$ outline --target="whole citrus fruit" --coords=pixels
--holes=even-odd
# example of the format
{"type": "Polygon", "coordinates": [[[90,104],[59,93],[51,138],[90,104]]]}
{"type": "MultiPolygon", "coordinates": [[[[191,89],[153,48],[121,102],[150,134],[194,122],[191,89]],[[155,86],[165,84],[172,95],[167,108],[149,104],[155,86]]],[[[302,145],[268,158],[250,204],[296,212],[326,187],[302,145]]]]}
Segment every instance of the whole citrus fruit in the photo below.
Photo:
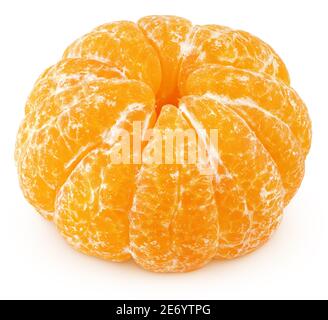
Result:
{"type": "Polygon", "coordinates": [[[231,259],[250,253],[268,240],[280,224],[284,209],[296,193],[303,179],[305,162],[311,143],[311,123],[305,104],[291,87],[289,75],[284,63],[269,45],[248,33],[216,25],[195,26],[186,19],[172,16],[148,16],[136,23],[124,21],[102,25],[70,45],[59,63],[45,71],[37,81],[26,105],[26,113],[17,138],[16,159],[21,187],[26,198],[43,216],[55,223],[59,231],[72,246],[83,253],[112,261],[124,261],[132,258],[141,266],[154,272],[186,272],[202,267],[214,258],[231,259]]]}

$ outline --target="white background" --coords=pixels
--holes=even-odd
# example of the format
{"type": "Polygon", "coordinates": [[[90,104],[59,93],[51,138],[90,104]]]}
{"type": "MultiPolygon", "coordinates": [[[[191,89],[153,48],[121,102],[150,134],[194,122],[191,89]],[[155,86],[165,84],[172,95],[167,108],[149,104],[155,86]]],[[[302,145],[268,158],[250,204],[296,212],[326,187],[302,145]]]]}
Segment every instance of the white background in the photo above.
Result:
{"type": "Polygon", "coordinates": [[[57,298],[116,299],[327,299],[328,271],[328,173],[327,139],[328,135],[328,58],[327,19],[328,5],[326,0],[296,1],[210,0],[134,0],[96,1],[71,0],[59,1],[11,0],[0,2],[0,263],[0,299],[22,298],[39,299],[57,298]],[[284,222],[274,238],[264,247],[252,255],[231,262],[214,262],[203,269],[193,273],[172,275],[154,274],[142,270],[132,263],[120,264],[108,263],[81,255],[70,249],[57,233],[53,225],[40,218],[23,198],[18,186],[13,156],[16,132],[23,117],[24,103],[35,80],[44,69],[58,60],[66,46],[75,39],[100,24],[116,20],[134,20],[149,14],[168,14],[184,16],[197,24],[214,23],[246,30],[260,37],[273,46],[284,59],[292,75],[292,83],[308,105],[313,122],[314,137],[312,150],[307,162],[306,177],[300,191],[286,211],[284,222]]]}

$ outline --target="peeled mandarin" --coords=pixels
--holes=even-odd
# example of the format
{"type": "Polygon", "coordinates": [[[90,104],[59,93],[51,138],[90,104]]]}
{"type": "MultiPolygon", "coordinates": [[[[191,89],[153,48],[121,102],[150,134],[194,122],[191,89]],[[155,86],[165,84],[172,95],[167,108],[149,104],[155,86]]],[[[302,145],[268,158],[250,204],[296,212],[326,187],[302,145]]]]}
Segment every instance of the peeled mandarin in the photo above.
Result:
{"type": "Polygon", "coordinates": [[[267,242],[281,223],[284,209],[296,194],[304,177],[305,161],[311,147],[312,133],[311,121],[305,104],[290,84],[290,78],[284,62],[268,44],[248,33],[217,25],[193,26],[188,20],[173,16],[147,16],[136,22],[121,21],[102,25],[71,44],[66,50],[61,61],[44,72],[36,82],[26,104],[25,116],[18,133],[15,155],[20,183],[24,196],[39,213],[55,224],[59,232],[73,248],[85,254],[110,261],[120,262],[132,259],[144,269],[155,272],[187,272],[203,267],[214,259],[233,259],[250,253],[267,242]]]}

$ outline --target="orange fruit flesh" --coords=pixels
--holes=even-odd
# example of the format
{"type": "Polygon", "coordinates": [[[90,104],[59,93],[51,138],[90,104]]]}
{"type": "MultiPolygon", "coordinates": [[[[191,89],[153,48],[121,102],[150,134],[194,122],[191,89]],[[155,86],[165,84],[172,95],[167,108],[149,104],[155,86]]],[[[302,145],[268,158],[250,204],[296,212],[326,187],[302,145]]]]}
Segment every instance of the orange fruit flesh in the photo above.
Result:
{"type": "Polygon", "coordinates": [[[218,149],[213,151],[212,157],[218,158],[219,168],[215,185],[215,194],[219,213],[220,239],[224,242],[229,239],[227,247],[220,245],[218,255],[224,257],[233,257],[242,255],[251,251],[260,244],[265,242],[275,229],[283,210],[283,204],[284,190],[279,172],[271,157],[242,118],[215,100],[204,97],[197,97],[191,96],[183,99],[180,108],[195,128],[213,129],[218,127],[218,149]],[[236,207],[232,208],[226,197],[234,199],[236,207]],[[238,211],[231,216],[231,209],[238,211]],[[231,195],[230,188],[235,191],[231,195]],[[227,205],[226,209],[223,203],[227,205]]]}
{"type": "MultiPolygon", "coordinates": [[[[201,175],[196,165],[144,164],[141,168],[137,182],[137,187],[133,205],[130,215],[130,231],[131,253],[136,262],[146,269],[157,272],[184,272],[196,269],[209,262],[216,255],[218,236],[218,215],[212,187],[212,177],[201,175]]],[[[155,128],[160,131],[165,138],[166,130],[186,130],[190,128],[179,110],[173,106],[164,106],[155,128]]],[[[145,153],[153,148],[156,143],[156,139],[152,139],[146,148],[145,153]]],[[[163,144],[163,156],[166,148],[163,144]]]]}
{"type": "Polygon", "coordinates": [[[177,81],[182,56],[181,52],[181,48],[192,28],[191,22],[185,19],[179,17],[165,16],[149,16],[139,20],[138,24],[145,34],[154,48],[155,48],[160,59],[162,70],[162,81],[158,96],[157,103],[160,107],[166,104],[178,105],[179,94],[177,86],[177,81]]]}
{"type": "MultiPolygon", "coordinates": [[[[281,220],[283,210],[298,190],[304,175],[305,160],[311,146],[311,123],[305,104],[291,87],[288,72],[283,62],[270,46],[248,33],[216,25],[194,26],[186,19],[170,16],[150,16],[141,19],[137,24],[130,22],[115,22],[98,27],[68,47],[61,62],[45,71],[36,83],[26,105],[26,115],[19,131],[15,154],[21,187],[26,198],[43,216],[54,221],[60,232],[74,248],[86,254],[112,261],[125,261],[131,257],[145,269],[157,272],[187,272],[202,267],[214,258],[232,259],[247,254],[266,242],[277,228],[281,220]],[[200,142],[206,149],[206,157],[197,153],[197,163],[165,164],[152,161],[154,149],[158,144],[157,136],[151,136],[149,141],[142,144],[145,162],[132,164],[115,163],[113,156],[118,150],[122,152],[125,141],[121,139],[120,130],[125,129],[133,140],[133,124],[138,121],[143,123],[142,131],[152,127],[168,142],[167,131],[192,130],[196,138],[170,156],[176,159],[188,153],[189,148],[200,142]],[[212,145],[208,135],[211,129],[217,130],[217,145],[212,145]],[[202,172],[204,163],[210,166],[210,172],[202,172]]],[[[167,154],[165,143],[162,147],[162,157],[167,154]]],[[[134,151],[130,148],[129,155],[131,160],[134,151]]]]}
{"type": "Polygon", "coordinates": [[[117,165],[111,163],[111,155],[112,149],[103,147],[91,152],[73,171],[58,193],[56,203],[56,207],[54,219],[57,226],[63,235],[73,247],[82,252],[91,255],[104,259],[114,261],[123,261],[129,259],[129,223],[127,213],[131,207],[134,192],[135,178],[137,168],[132,167],[128,165],[117,165]]]}
{"type": "Polygon", "coordinates": [[[97,80],[117,78],[122,79],[123,75],[113,68],[101,62],[93,60],[77,59],[68,59],[60,62],[56,65],[46,70],[40,77],[35,84],[33,90],[30,95],[25,108],[26,118],[22,124],[18,136],[16,152],[16,159],[20,157],[19,153],[26,147],[26,141],[34,128],[41,128],[45,121],[54,114],[54,109],[61,107],[54,103],[54,97],[65,93],[70,91],[71,87],[81,86],[91,80],[97,80]]]}
{"type": "Polygon", "coordinates": [[[18,166],[21,186],[29,200],[40,212],[44,212],[47,216],[52,214],[54,210],[54,200],[58,191],[65,181],[72,170],[90,151],[104,143],[104,136],[112,136],[110,144],[115,142],[115,130],[122,128],[130,129],[134,121],[143,121],[151,115],[154,109],[155,98],[149,87],[142,83],[134,80],[116,79],[107,79],[95,80],[91,78],[76,85],[71,85],[65,90],[56,91],[47,99],[39,105],[35,113],[29,113],[23,124],[21,136],[26,138],[17,140],[24,145],[18,145],[20,159],[18,166]]]}
{"type": "Polygon", "coordinates": [[[237,112],[248,124],[271,155],[278,167],[286,189],[286,204],[292,199],[301,184],[304,175],[305,157],[309,151],[311,139],[311,124],[306,107],[294,91],[289,87],[279,81],[263,75],[253,73],[235,68],[211,65],[199,69],[190,76],[184,89],[184,95],[192,94],[199,95],[207,94],[237,112]]]}
{"type": "Polygon", "coordinates": [[[270,46],[263,42],[259,39],[245,32],[233,30],[229,28],[215,25],[209,25],[205,26],[194,26],[192,31],[189,35],[188,44],[184,52],[184,58],[181,65],[179,81],[181,89],[191,72],[206,64],[217,64],[227,66],[231,66],[242,69],[264,73],[270,75],[283,81],[288,85],[290,81],[288,72],[283,62],[273,50],[270,46]]]}
{"type": "Polygon", "coordinates": [[[73,43],[66,51],[63,58],[83,58],[100,61],[117,68],[122,74],[128,78],[142,81],[151,87],[156,94],[159,89],[161,81],[161,68],[159,59],[154,48],[149,43],[142,31],[138,27],[136,23],[122,21],[103,25],[95,29],[90,33],[73,43]]]}
{"type": "Polygon", "coordinates": [[[182,90],[183,95],[202,95],[206,93],[214,93],[232,99],[246,99],[254,101],[259,107],[275,116],[284,122],[290,129],[298,141],[305,156],[308,154],[311,142],[311,122],[305,105],[294,90],[280,81],[264,74],[260,74],[237,68],[214,65],[209,65],[196,70],[189,78],[182,90]]]}

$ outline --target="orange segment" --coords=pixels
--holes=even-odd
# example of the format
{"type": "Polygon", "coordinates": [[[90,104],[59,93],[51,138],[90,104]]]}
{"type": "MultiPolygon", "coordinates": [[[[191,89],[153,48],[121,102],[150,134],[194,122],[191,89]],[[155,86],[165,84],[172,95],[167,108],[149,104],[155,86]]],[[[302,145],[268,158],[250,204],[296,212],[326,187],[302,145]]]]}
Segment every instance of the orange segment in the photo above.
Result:
{"type": "Polygon", "coordinates": [[[238,182],[238,179],[229,175],[226,168],[219,164],[218,168],[218,172],[220,172],[220,183],[213,183],[214,195],[219,215],[219,225],[220,229],[218,249],[217,254],[217,258],[232,259],[238,257],[247,253],[245,246],[247,243],[252,224],[252,217],[249,213],[247,202],[246,192],[238,182]]]}
{"type": "Polygon", "coordinates": [[[220,96],[214,96],[215,99],[227,107],[232,109],[243,118],[254,132],[263,145],[270,154],[278,167],[286,192],[286,199],[285,204],[287,205],[292,198],[293,198],[300,186],[304,176],[305,166],[305,159],[300,145],[287,125],[278,118],[269,113],[264,109],[260,107],[253,102],[248,100],[229,100],[228,98],[220,96]]]}
{"type": "Polygon", "coordinates": [[[308,154],[311,144],[311,121],[308,114],[307,108],[295,91],[288,86],[281,82],[265,75],[231,67],[227,67],[212,65],[202,67],[191,74],[183,90],[183,95],[202,95],[206,93],[212,93],[224,96],[230,99],[246,99],[254,101],[257,105],[280,119],[289,126],[291,130],[297,139],[303,151],[304,157],[308,154]]]}
{"type": "MultiPolygon", "coordinates": [[[[217,211],[213,195],[212,182],[212,177],[201,175],[199,169],[196,165],[187,165],[144,164],[139,174],[133,208],[130,217],[130,231],[131,253],[136,262],[148,270],[159,272],[184,272],[196,269],[209,262],[214,256],[217,250],[218,228],[217,211]]],[[[177,108],[170,106],[165,106],[155,128],[163,132],[167,129],[173,130],[190,128],[177,108]]],[[[157,139],[152,139],[145,150],[145,154],[154,147],[157,139]]]]}
{"type": "Polygon", "coordinates": [[[26,114],[36,110],[33,110],[45,101],[49,96],[57,94],[68,89],[72,86],[82,84],[80,83],[98,79],[110,79],[114,78],[123,79],[124,75],[116,68],[95,60],[79,59],[65,59],[47,70],[44,74],[42,74],[35,84],[32,93],[31,93],[26,106],[26,114]]]}
{"type": "Polygon", "coordinates": [[[159,59],[154,48],[148,42],[142,31],[138,27],[134,22],[121,21],[103,25],[95,29],[90,33],[79,39],[69,46],[64,54],[64,58],[86,58],[103,62],[115,67],[128,78],[142,81],[149,85],[156,94],[161,84],[161,68],[159,59]]]}
{"type": "Polygon", "coordinates": [[[216,158],[219,164],[216,182],[216,197],[219,215],[219,221],[221,237],[218,253],[219,257],[229,258],[249,253],[268,239],[276,228],[282,213],[285,193],[279,172],[270,155],[242,118],[219,102],[211,98],[191,96],[183,98],[180,107],[184,115],[193,125],[196,130],[205,129],[218,129],[218,149],[211,152],[211,156],[216,158]],[[231,241],[226,240],[232,238],[241,241],[239,245],[234,247],[231,241]],[[235,211],[240,220],[230,220],[231,214],[235,211]],[[229,203],[226,199],[233,198],[233,202],[229,203]],[[231,187],[234,191],[231,196],[230,192],[231,187]],[[223,186],[219,185],[223,179],[223,186]],[[246,196],[243,200],[240,195],[246,196]],[[230,179],[230,187],[228,183],[230,179]]]}
{"type": "Polygon", "coordinates": [[[208,25],[206,26],[195,26],[189,36],[184,46],[185,48],[183,61],[181,66],[179,86],[183,88],[184,84],[187,80],[191,72],[206,64],[216,64],[235,67],[267,74],[277,78],[288,84],[290,84],[289,75],[284,63],[271,47],[256,37],[246,32],[233,30],[229,28],[216,25],[208,25]]]}
{"type": "MultiPolygon", "coordinates": [[[[63,184],[72,170],[80,160],[94,148],[106,142],[112,145],[115,141],[120,128],[130,130],[134,121],[145,121],[153,112],[155,103],[154,96],[149,87],[138,81],[130,80],[113,79],[113,80],[92,81],[75,86],[52,97],[51,102],[39,106],[35,127],[30,133],[28,142],[20,155],[19,167],[20,181],[26,197],[39,211],[51,214],[54,209],[54,200],[59,189],[63,184]]],[[[28,116],[25,121],[30,121],[28,116]]]]}
{"type": "Polygon", "coordinates": [[[149,16],[141,19],[138,24],[156,50],[160,58],[162,69],[162,82],[158,97],[158,102],[159,106],[169,103],[176,104],[178,99],[178,95],[177,80],[181,57],[181,43],[186,42],[186,37],[189,33],[192,27],[191,22],[183,18],[172,16],[149,16]]]}
{"type": "MultiPolygon", "coordinates": [[[[79,59],[66,59],[46,70],[38,79],[30,95],[25,107],[26,118],[20,128],[17,141],[17,145],[15,157],[17,161],[20,157],[23,148],[31,133],[35,130],[40,128],[57,111],[53,110],[66,104],[62,103],[54,103],[55,97],[66,91],[70,91],[72,87],[87,83],[93,80],[109,79],[116,78],[121,79],[125,77],[116,69],[98,61],[79,59]]],[[[80,99],[76,95],[76,100],[80,99]]]]}
{"type": "Polygon", "coordinates": [[[104,149],[97,149],[89,154],[74,170],[58,193],[56,204],[56,209],[54,220],[58,228],[67,241],[76,249],[86,254],[113,261],[122,261],[130,259],[129,248],[129,228],[128,213],[132,205],[133,196],[135,187],[136,166],[130,165],[121,165],[113,164],[111,160],[112,149],[108,150],[104,149]]]}

